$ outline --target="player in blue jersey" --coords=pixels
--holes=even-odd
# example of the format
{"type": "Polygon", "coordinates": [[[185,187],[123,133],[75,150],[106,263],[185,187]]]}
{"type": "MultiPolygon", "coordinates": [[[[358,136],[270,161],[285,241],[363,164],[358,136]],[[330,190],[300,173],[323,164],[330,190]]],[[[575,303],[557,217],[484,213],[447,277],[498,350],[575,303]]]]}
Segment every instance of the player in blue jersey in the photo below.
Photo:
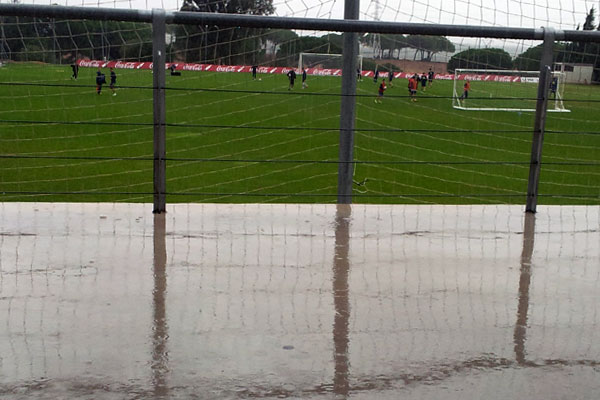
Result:
{"type": "Polygon", "coordinates": [[[297,75],[296,76],[296,72],[292,69],[287,74],[287,76],[289,80],[289,85],[288,90],[289,90],[293,89],[295,80],[297,75]]]}
{"type": "Polygon", "coordinates": [[[106,83],[106,79],[104,74],[102,72],[100,67],[99,66],[96,76],[96,86],[97,94],[99,95],[101,94],[102,86],[102,85],[106,83]]]}
{"type": "Polygon", "coordinates": [[[554,99],[556,99],[558,84],[558,77],[553,77],[550,84],[550,91],[553,96],[554,99]]]}

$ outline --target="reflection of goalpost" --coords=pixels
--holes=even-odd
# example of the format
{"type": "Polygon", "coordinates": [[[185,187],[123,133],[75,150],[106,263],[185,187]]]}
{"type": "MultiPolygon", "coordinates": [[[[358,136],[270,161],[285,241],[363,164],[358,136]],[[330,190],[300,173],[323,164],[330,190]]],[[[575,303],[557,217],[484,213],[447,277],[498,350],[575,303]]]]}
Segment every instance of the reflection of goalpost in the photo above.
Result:
{"type": "MultiPolygon", "coordinates": [[[[339,69],[342,69],[343,64],[342,59],[342,54],[311,53],[300,53],[298,65],[298,69],[305,68],[339,69]]],[[[357,66],[362,72],[362,56],[358,55],[357,66]]]]}
{"type": "MultiPolygon", "coordinates": [[[[464,110],[535,112],[540,71],[521,71],[474,69],[455,69],[452,100],[454,108],[464,110]],[[471,81],[472,92],[467,100],[462,98],[463,83],[467,80],[471,81]]],[[[563,96],[565,84],[565,77],[563,73],[553,72],[550,84],[548,112],[571,112],[563,105],[563,96]]]]}

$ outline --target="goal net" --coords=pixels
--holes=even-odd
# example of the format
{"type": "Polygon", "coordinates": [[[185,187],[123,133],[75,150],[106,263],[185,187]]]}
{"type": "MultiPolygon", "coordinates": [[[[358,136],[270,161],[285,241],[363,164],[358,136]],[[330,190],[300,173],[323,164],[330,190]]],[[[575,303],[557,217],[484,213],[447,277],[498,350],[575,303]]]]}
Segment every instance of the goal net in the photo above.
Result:
{"type": "MultiPolygon", "coordinates": [[[[298,69],[305,68],[332,69],[342,69],[343,65],[342,54],[311,53],[302,52],[299,55],[298,69]]],[[[362,69],[362,56],[359,54],[357,62],[357,68],[362,69]]]]}
{"type": "MultiPolygon", "coordinates": [[[[535,112],[536,107],[538,86],[540,79],[539,71],[492,70],[482,69],[455,69],[452,100],[454,108],[464,110],[497,111],[535,112]],[[470,90],[465,94],[465,85],[470,84],[470,90]]],[[[564,74],[559,72],[553,72],[549,84],[549,91],[548,112],[570,112],[563,105],[563,96],[565,84],[564,74]]]]}

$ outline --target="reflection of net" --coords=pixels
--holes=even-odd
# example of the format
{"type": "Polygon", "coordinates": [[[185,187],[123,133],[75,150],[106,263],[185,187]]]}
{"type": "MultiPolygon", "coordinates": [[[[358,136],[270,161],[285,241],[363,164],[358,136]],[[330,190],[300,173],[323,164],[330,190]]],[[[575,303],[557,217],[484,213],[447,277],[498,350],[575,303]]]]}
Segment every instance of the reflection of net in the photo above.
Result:
{"type": "Polygon", "coordinates": [[[214,390],[224,395],[240,390],[250,396],[266,392],[305,397],[315,392],[397,390],[399,382],[411,383],[413,389],[432,382],[453,383],[451,378],[476,371],[478,376],[492,376],[498,370],[512,370],[504,379],[517,381],[528,367],[545,366],[552,369],[598,367],[600,359],[598,340],[599,239],[597,207],[548,207],[537,214],[531,265],[525,265],[522,207],[506,206],[352,206],[351,214],[337,218],[334,205],[183,205],[171,207],[166,215],[165,253],[153,251],[152,209],[143,205],[67,205],[4,203],[0,209],[1,227],[0,306],[7,317],[1,329],[3,391],[26,387],[35,392],[37,377],[48,377],[43,390],[81,394],[83,390],[93,390],[94,379],[84,381],[85,374],[103,377],[108,392],[134,391],[185,395],[199,389],[214,390]],[[527,324],[517,334],[515,329],[523,299],[528,298],[527,324]],[[157,263],[166,259],[166,281],[157,263]],[[347,353],[335,356],[333,349],[343,349],[347,342],[347,353]],[[528,287],[522,284],[524,273],[531,273],[528,287]]]}

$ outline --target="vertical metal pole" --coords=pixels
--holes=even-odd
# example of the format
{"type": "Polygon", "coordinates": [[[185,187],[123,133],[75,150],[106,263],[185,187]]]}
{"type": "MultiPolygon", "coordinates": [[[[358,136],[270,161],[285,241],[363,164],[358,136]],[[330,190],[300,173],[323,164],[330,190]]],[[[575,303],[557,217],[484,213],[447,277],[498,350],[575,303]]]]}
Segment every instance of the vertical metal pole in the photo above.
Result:
{"type": "Polygon", "coordinates": [[[166,118],[165,95],[165,71],[166,45],[165,41],[166,27],[165,11],[161,9],[153,9],[152,14],[153,44],[153,94],[154,154],[153,176],[154,184],[154,206],[153,213],[162,213],[166,211],[166,163],[165,159],[166,155],[166,139],[165,128],[166,118]]]}
{"type": "MultiPolygon", "coordinates": [[[[358,37],[357,33],[344,32],[343,37],[343,60],[340,121],[338,177],[338,187],[337,200],[338,204],[348,204],[352,203],[352,189],[354,133],[355,115],[356,72],[358,55],[358,37]]],[[[359,18],[359,0],[345,0],[344,18],[358,20],[359,18]]]]}
{"type": "Polygon", "coordinates": [[[551,77],[553,62],[553,46],[555,38],[555,33],[554,29],[545,27],[544,32],[543,52],[540,62],[540,72],[533,137],[527,195],[526,212],[535,213],[538,199],[538,190],[541,167],[541,158],[545,127],[547,112],[549,85],[551,77]]]}

